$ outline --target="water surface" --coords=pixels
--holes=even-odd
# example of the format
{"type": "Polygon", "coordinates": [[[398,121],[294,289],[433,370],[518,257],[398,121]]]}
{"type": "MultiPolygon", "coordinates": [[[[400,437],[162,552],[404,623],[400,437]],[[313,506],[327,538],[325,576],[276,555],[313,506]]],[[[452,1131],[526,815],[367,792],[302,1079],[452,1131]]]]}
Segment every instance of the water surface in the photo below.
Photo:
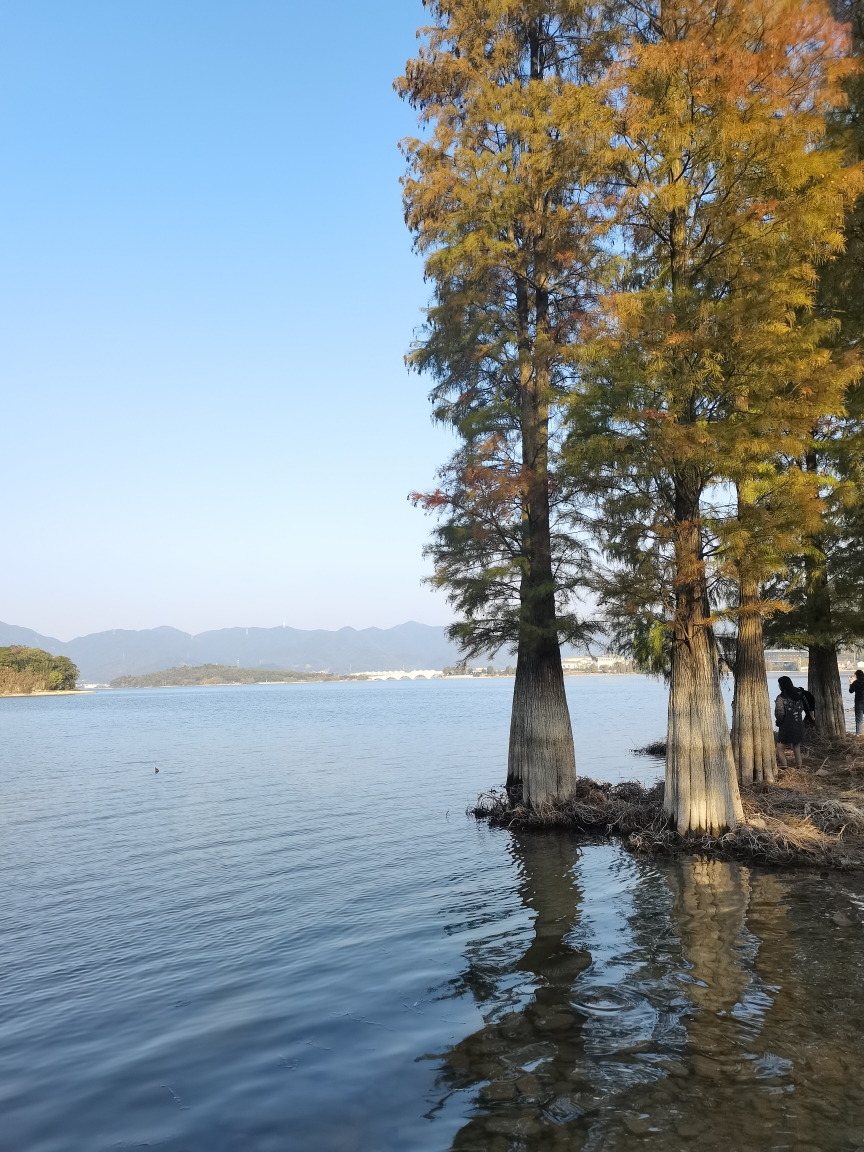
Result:
{"type": "MultiPolygon", "coordinates": [[[[466,819],[465,806],[481,789],[502,781],[511,681],[502,679],[152,690],[0,701],[3,784],[0,919],[0,1147],[29,1152],[74,1152],[150,1146],[197,1152],[280,1150],[351,1152],[584,1149],[855,1149],[864,1146],[861,881],[857,878],[761,871],[723,863],[640,861],[611,845],[580,848],[570,835],[513,836],[466,819]]],[[[657,764],[630,756],[629,749],[663,735],[665,689],[639,677],[575,677],[568,680],[580,771],[604,779],[655,778],[657,764]]]]}

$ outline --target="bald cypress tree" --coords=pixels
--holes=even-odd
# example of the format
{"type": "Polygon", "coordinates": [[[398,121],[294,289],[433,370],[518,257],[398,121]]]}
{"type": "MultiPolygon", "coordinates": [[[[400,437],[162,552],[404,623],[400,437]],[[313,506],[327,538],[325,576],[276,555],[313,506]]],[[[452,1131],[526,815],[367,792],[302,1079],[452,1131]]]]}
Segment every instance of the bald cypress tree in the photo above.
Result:
{"type": "MultiPolygon", "coordinates": [[[[795,436],[795,423],[786,412],[773,459],[767,453],[768,430],[751,446],[756,459],[744,452],[737,472],[734,513],[715,524],[721,569],[730,577],[736,591],[724,614],[734,620],[736,633],[731,661],[728,644],[724,655],[732,666],[734,685],[731,732],[733,756],[741,784],[774,781],[776,769],[773,710],[768,688],[764,639],[765,622],[783,617],[790,607],[785,599],[771,596],[777,575],[788,573],[788,556],[800,550],[802,541],[820,522],[822,510],[818,489],[787,454],[791,442],[802,444],[801,435],[795,436]]],[[[822,400],[834,380],[832,372],[819,371],[829,353],[816,347],[814,381],[822,400]]],[[[803,418],[812,408],[812,396],[801,407],[803,418]]],[[[779,355],[773,366],[791,367],[779,355]]],[[[771,419],[774,408],[764,414],[771,419]]]]}
{"type": "Polygon", "coordinates": [[[572,407],[571,465],[600,504],[598,534],[617,569],[599,592],[613,602],[625,597],[638,642],[659,662],[668,657],[670,688],[665,809],[679,831],[720,833],[740,820],[741,808],[719,674],[710,586],[718,502],[724,484],[742,481],[758,462],[753,446],[764,439],[766,455],[774,450],[775,437],[800,429],[800,411],[836,412],[843,370],[819,349],[822,333],[811,318],[815,264],[841,246],[840,223],[860,178],[827,143],[827,113],[840,101],[847,41],[823,5],[794,0],[663,1],[623,7],[622,26],[628,30],[615,64],[615,159],[607,188],[617,197],[625,262],[619,292],[607,302],[607,339],[595,342],[585,360],[584,393],[572,407]]]}
{"type": "Polygon", "coordinates": [[[433,23],[421,33],[427,41],[396,86],[418,112],[426,135],[405,143],[409,170],[403,182],[406,217],[434,291],[425,329],[410,356],[412,366],[432,376],[434,416],[454,430],[461,444],[439,475],[439,488],[416,498],[440,517],[429,551],[435,564],[434,582],[447,590],[460,618],[451,632],[469,655],[511,645],[517,652],[507,783],[511,796],[529,804],[568,797],[575,781],[574,749],[560,657],[559,641],[576,637],[580,627],[567,602],[577,576],[579,549],[568,527],[567,481],[556,465],[557,416],[567,390],[568,364],[591,308],[604,257],[605,209],[592,194],[607,155],[608,120],[591,5],[564,0],[425,0],[433,23]]]}
{"type": "MultiPolygon", "coordinates": [[[[864,638],[864,603],[860,592],[864,581],[864,393],[859,379],[850,379],[841,413],[829,418],[814,419],[801,463],[812,483],[822,494],[821,516],[789,556],[785,570],[772,581],[771,594],[787,600],[792,610],[773,618],[766,626],[770,641],[808,648],[808,687],[815,697],[817,728],[831,736],[845,734],[844,690],[839,676],[838,653],[841,646],[860,644],[864,638]]],[[[864,197],[859,193],[842,220],[842,247],[819,265],[815,312],[834,329],[828,344],[839,364],[860,358],[864,337],[864,197]]],[[[848,50],[850,70],[842,82],[846,101],[834,104],[828,117],[828,144],[843,151],[850,169],[864,161],[864,5],[861,0],[831,0],[832,12],[849,30],[848,50]]]]}
{"type": "MultiPolygon", "coordinates": [[[[843,419],[814,422],[811,444],[805,458],[808,472],[825,494],[822,522],[814,529],[792,563],[785,591],[794,606],[793,612],[773,623],[773,636],[783,641],[808,647],[808,687],[816,699],[817,726],[831,736],[846,733],[843,694],[838,665],[838,649],[843,645],[864,641],[864,605],[860,591],[864,578],[864,397],[858,380],[848,388],[843,419]]],[[[832,345],[839,361],[861,354],[864,336],[864,198],[860,193],[843,220],[843,248],[820,266],[816,308],[836,329],[832,345]]],[[[835,17],[849,26],[849,58],[854,64],[844,81],[845,102],[833,108],[829,125],[833,146],[844,148],[851,167],[864,161],[864,7],[861,0],[831,0],[835,17]]]]}

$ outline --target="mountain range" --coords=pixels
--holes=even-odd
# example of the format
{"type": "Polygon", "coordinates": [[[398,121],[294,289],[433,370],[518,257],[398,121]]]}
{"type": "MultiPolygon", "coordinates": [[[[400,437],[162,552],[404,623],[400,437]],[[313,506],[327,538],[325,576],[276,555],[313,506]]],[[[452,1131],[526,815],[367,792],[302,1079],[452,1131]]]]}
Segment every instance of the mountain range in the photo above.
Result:
{"type": "Polygon", "coordinates": [[[457,648],[447,639],[444,628],[410,621],[388,629],[370,628],[358,630],[348,627],[334,631],[287,628],[227,628],[191,635],[169,626],[137,631],[117,629],[90,634],[65,642],[37,633],[30,629],[0,622],[0,645],[22,645],[42,648],[56,655],[68,656],[78,667],[83,683],[107,683],[120,675],[139,675],[182,665],[229,664],[247,667],[335,672],[437,669],[459,662],[457,648]]]}

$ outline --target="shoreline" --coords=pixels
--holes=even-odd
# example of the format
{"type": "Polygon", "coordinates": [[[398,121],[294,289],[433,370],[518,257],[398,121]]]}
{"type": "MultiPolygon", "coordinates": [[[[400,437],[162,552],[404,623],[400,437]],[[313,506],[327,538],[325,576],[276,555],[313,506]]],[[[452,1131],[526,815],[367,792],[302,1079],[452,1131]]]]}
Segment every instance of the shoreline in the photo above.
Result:
{"type": "Polygon", "coordinates": [[[27,693],[0,693],[0,699],[17,699],[33,697],[54,696],[81,695],[94,694],[94,689],[49,690],[43,689],[27,693]]]}
{"type": "Polygon", "coordinates": [[[648,788],[635,781],[615,785],[579,776],[574,794],[568,801],[541,805],[534,809],[510,804],[503,790],[483,793],[468,813],[492,826],[515,831],[571,830],[585,843],[616,843],[637,855],[700,856],[719,859],[734,859],[778,867],[818,867],[844,871],[864,871],[864,740],[851,735],[837,739],[815,738],[802,747],[803,768],[778,769],[776,782],[741,786],[744,821],[721,836],[687,834],[682,836],[671,829],[663,808],[663,782],[648,788]]]}
{"type": "MultiPolygon", "coordinates": [[[[377,672],[364,673],[332,674],[322,673],[320,678],[304,680],[268,681],[234,681],[204,682],[192,684],[173,684],[121,686],[114,688],[108,685],[87,689],[40,693],[49,695],[68,694],[91,694],[96,691],[126,691],[168,688],[175,689],[205,687],[221,687],[286,686],[303,684],[366,683],[376,682],[381,683],[412,681],[432,682],[437,681],[494,680],[515,680],[515,674],[434,676],[430,677],[405,675],[400,677],[382,678],[377,672]]],[[[612,673],[587,673],[564,673],[566,679],[575,676],[608,677],[617,676],[624,677],[644,675],[636,672],[612,673]]]]}

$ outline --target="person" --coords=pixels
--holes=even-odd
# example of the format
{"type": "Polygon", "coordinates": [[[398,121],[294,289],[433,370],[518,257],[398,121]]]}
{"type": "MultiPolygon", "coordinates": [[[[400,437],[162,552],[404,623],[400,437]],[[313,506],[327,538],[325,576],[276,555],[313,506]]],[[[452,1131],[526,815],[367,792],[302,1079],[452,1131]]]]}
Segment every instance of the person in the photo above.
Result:
{"type": "Polygon", "coordinates": [[[782,676],[777,680],[780,692],[775,701],[775,717],[778,728],[775,738],[778,758],[781,767],[788,767],[786,752],[790,748],[793,753],[796,767],[802,768],[801,743],[803,738],[805,712],[811,720],[813,715],[804,690],[796,687],[788,676],[782,676]]]}
{"type": "Polygon", "coordinates": [[[856,735],[862,735],[862,728],[864,728],[864,670],[858,668],[855,674],[849,681],[849,692],[854,695],[854,708],[856,735]]]}

